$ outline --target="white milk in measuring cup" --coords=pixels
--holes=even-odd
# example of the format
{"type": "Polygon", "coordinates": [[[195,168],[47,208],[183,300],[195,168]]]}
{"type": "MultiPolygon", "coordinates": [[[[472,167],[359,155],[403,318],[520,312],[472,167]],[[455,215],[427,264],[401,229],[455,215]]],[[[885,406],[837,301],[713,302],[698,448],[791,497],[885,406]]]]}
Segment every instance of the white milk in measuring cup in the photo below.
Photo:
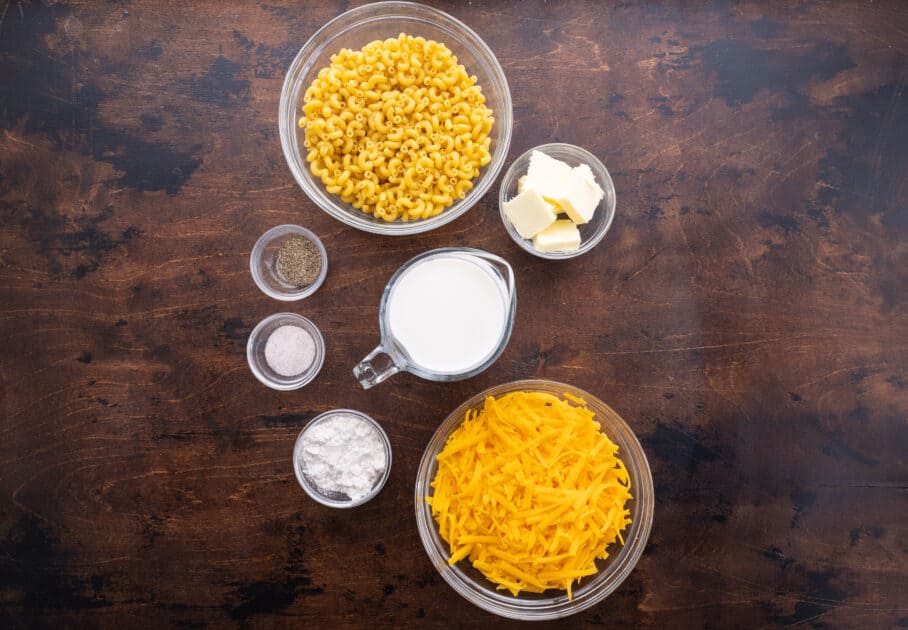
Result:
{"type": "Polygon", "coordinates": [[[353,370],[363,388],[370,388],[402,369],[427,379],[439,381],[459,380],[478,374],[494,362],[504,349],[512,331],[516,300],[513,271],[505,260],[483,251],[469,248],[445,248],[429,251],[410,260],[395,273],[384,290],[380,311],[382,343],[353,370]]]}

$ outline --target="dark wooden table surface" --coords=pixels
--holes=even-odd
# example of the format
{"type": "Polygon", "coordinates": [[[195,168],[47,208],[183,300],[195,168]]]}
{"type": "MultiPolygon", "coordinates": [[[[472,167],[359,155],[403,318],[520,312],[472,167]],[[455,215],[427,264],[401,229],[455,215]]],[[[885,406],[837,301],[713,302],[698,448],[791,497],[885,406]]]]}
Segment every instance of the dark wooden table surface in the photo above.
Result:
{"type": "Polygon", "coordinates": [[[610,402],[640,436],[655,475],[656,513],[650,544],[635,571],[610,599],[564,623],[720,628],[783,625],[868,628],[908,626],[908,6],[901,2],[679,3],[482,2],[437,4],[475,28],[497,54],[511,84],[515,117],[511,158],[537,144],[557,140],[579,144],[599,155],[613,174],[618,194],[617,219],[602,245],[586,256],[559,264],[530,257],[509,240],[497,216],[497,186],[468,214],[436,232],[393,240],[348,229],[317,209],[294,183],[280,150],[276,119],[283,74],[299,47],[318,27],[347,8],[347,2],[313,2],[292,6],[239,2],[10,2],[0,8],[0,620],[15,627],[233,627],[507,624],[461,600],[437,575],[420,545],[412,509],[416,465],[435,426],[462,400],[490,385],[534,375],[570,382],[610,402]],[[413,255],[444,244],[479,246],[506,257],[516,270],[520,300],[514,334],[502,358],[484,374],[464,382],[437,385],[403,374],[367,393],[354,382],[350,367],[377,343],[377,306],[390,273],[413,255]],[[279,394],[260,385],[246,368],[245,341],[257,320],[287,307],[259,293],[248,272],[248,253],[260,232],[285,221],[306,224],[322,237],[330,254],[330,274],[316,295],[290,307],[314,320],[326,335],[328,359],[318,379],[300,391],[279,394]],[[308,418],[338,405],[360,409],[380,420],[392,440],[395,466],[380,497],[353,511],[336,511],[314,504],[296,484],[289,461],[294,438],[308,418]]]}

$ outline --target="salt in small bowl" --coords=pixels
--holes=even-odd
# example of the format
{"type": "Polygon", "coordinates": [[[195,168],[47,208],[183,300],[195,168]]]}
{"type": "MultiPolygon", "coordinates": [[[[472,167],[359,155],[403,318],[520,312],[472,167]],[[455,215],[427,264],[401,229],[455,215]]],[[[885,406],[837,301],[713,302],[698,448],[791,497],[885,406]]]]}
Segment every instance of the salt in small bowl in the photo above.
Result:
{"type": "Polygon", "coordinates": [[[247,342],[247,361],[252,372],[258,380],[272,389],[285,391],[298,389],[306,385],[316,377],[322,367],[325,357],[325,348],[324,339],[319,330],[308,318],[292,313],[276,313],[262,320],[252,331],[247,342]],[[315,345],[315,355],[310,366],[300,374],[288,377],[278,373],[269,366],[265,356],[265,347],[269,337],[275,330],[285,325],[297,326],[310,334],[315,345]]]}

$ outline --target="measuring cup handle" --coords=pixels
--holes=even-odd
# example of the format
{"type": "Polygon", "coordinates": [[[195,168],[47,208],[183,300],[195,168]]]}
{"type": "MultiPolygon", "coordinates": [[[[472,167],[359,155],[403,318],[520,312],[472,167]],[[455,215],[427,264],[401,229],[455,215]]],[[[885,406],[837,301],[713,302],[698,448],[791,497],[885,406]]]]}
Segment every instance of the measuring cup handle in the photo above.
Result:
{"type": "Polygon", "coordinates": [[[363,389],[369,389],[385,380],[400,371],[401,367],[396,363],[394,359],[386,350],[383,345],[379,345],[353,368],[353,372],[355,377],[363,389]]]}

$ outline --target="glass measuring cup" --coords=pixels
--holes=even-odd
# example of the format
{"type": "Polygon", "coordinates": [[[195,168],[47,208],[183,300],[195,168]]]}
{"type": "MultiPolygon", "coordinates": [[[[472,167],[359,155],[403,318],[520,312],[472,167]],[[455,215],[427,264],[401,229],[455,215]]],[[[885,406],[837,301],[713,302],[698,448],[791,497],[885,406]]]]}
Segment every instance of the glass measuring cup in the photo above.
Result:
{"type": "Polygon", "coordinates": [[[365,390],[380,383],[399,371],[407,371],[427,380],[440,381],[453,381],[469,378],[488,368],[501,354],[506,346],[512,332],[516,305],[516,290],[513,270],[504,259],[479,249],[460,247],[433,249],[416,256],[404,264],[394,273],[386,286],[382,296],[379,313],[381,343],[353,369],[354,376],[365,390]],[[464,369],[451,371],[445,371],[419,364],[405,346],[393,333],[390,321],[390,300],[401,278],[409,271],[422,263],[442,258],[470,263],[483,272],[493,281],[504,306],[505,319],[497,344],[487,355],[478,362],[464,369]]]}

